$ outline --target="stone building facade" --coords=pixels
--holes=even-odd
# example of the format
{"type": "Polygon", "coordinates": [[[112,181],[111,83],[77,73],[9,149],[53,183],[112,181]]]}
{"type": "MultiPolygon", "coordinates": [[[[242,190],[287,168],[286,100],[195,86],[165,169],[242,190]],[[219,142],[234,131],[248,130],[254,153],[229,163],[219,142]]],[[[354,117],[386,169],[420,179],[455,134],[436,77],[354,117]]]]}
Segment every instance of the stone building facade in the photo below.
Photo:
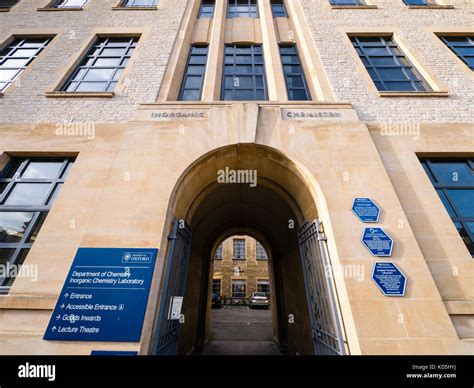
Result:
{"type": "Polygon", "coordinates": [[[213,277],[213,292],[219,293],[224,303],[241,303],[247,303],[253,292],[264,292],[270,297],[270,281],[268,267],[268,256],[263,246],[254,239],[248,236],[234,236],[222,242],[218,247],[214,256],[213,277]],[[238,254],[243,250],[244,256],[238,254]]]}
{"type": "Polygon", "coordinates": [[[143,354],[191,354],[204,346],[209,332],[212,279],[211,261],[219,242],[235,235],[247,235],[261,242],[268,254],[274,339],[282,351],[291,354],[322,354],[321,345],[331,354],[474,354],[474,327],[473,200],[473,144],[472,1],[440,0],[429,6],[408,6],[401,0],[369,0],[353,6],[331,5],[330,0],[250,0],[241,10],[233,0],[215,0],[210,13],[200,0],[161,0],[146,7],[128,7],[118,0],[88,0],[83,7],[64,7],[64,2],[22,0],[1,2],[0,15],[0,183],[0,264],[23,264],[26,276],[0,275],[0,353],[5,354],[90,354],[92,350],[131,350],[143,354]],[[78,249],[83,248],[159,248],[139,342],[44,341],[43,337],[78,249]],[[371,277],[376,261],[394,263],[407,279],[403,295],[385,296],[371,277]],[[381,227],[394,240],[390,258],[374,256],[360,241],[365,227],[381,227]],[[371,198],[382,211],[376,225],[362,223],[351,210],[355,197],[371,198]],[[183,297],[183,322],[169,322],[165,315],[173,296],[183,297]],[[170,348],[160,347],[165,326],[175,325],[170,348]],[[323,325],[331,334],[320,340],[312,334],[323,325]],[[188,231],[179,235],[178,250],[175,224],[188,231]],[[183,275],[173,283],[168,281],[172,273],[183,275]]]}

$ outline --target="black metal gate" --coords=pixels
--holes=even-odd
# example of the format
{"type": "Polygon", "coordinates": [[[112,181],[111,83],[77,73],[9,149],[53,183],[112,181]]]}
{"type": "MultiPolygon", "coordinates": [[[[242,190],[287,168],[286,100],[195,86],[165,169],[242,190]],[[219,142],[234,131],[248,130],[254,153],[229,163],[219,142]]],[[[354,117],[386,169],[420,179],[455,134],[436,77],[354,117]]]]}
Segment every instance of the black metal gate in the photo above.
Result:
{"type": "Polygon", "coordinates": [[[301,226],[298,232],[298,237],[307,294],[308,306],[312,329],[312,335],[315,353],[318,355],[342,355],[346,354],[343,332],[336,293],[333,282],[333,274],[328,257],[328,253],[326,243],[326,238],[318,220],[311,222],[307,222],[301,226]]]}
{"type": "Polygon", "coordinates": [[[164,283],[154,341],[153,353],[157,355],[176,355],[178,351],[178,340],[179,336],[180,320],[171,316],[171,311],[174,297],[184,297],[191,247],[191,241],[192,235],[190,227],[182,220],[176,219],[173,224],[172,232],[168,238],[169,242],[168,258],[165,263],[166,266],[165,271],[164,283]]]}

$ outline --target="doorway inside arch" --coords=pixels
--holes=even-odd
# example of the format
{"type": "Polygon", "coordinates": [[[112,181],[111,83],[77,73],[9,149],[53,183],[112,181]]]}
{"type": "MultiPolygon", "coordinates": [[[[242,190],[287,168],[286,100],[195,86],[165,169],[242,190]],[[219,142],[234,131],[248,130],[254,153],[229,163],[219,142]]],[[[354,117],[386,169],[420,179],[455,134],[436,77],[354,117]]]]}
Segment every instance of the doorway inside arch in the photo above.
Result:
{"type": "Polygon", "coordinates": [[[273,338],[274,327],[271,308],[272,284],[269,268],[270,257],[262,243],[250,236],[240,235],[234,235],[219,243],[211,260],[212,278],[210,326],[208,339],[201,354],[206,355],[239,355],[243,354],[262,355],[278,355],[280,352],[273,338]]]}
{"type": "MultiPolygon", "coordinates": [[[[343,324],[339,311],[337,298],[330,269],[323,228],[318,220],[318,214],[311,185],[291,161],[278,151],[253,144],[239,144],[214,151],[195,162],[178,182],[170,202],[169,236],[162,244],[166,253],[163,278],[152,353],[160,355],[177,355],[206,354],[212,342],[212,294],[214,282],[214,258],[220,243],[233,236],[249,236],[261,243],[268,255],[270,292],[271,337],[267,337],[277,352],[293,355],[332,354],[344,354],[348,351],[343,324]],[[231,179],[232,173],[241,174],[239,179],[231,179]],[[172,312],[177,305],[179,312],[173,316],[172,312]]],[[[240,275],[236,277],[229,294],[231,306],[244,306],[243,293],[247,296],[248,283],[244,284],[240,275]]],[[[249,347],[247,352],[234,348],[230,352],[221,354],[259,354],[255,347],[249,347]]],[[[240,273],[243,268],[232,268],[240,273]]]]}

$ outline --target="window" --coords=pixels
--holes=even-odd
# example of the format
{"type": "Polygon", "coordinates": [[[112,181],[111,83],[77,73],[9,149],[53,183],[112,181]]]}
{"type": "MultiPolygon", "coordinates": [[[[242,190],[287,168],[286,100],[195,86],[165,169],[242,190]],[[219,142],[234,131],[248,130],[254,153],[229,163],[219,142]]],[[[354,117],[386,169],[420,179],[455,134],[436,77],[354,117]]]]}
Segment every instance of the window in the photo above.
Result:
{"type": "Polygon", "coordinates": [[[224,72],[223,77],[222,100],[267,100],[264,64],[262,49],[261,45],[247,45],[243,46],[233,45],[228,45],[225,47],[224,72]]]}
{"type": "Polygon", "coordinates": [[[245,243],[245,239],[233,239],[233,259],[238,260],[245,260],[246,258],[245,243]]]}
{"type": "Polygon", "coordinates": [[[12,40],[14,41],[0,51],[0,92],[6,90],[12,83],[27,67],[49,43],[51,39],[49,38],[19,38],[12,40]]]}
{"type": "Polygon", "coordinates": [[[252,18],[258,18],[258,11],[257,0],[228,0],[228,7],[227,18],[237,18],[241,17],[252,18]]]}
{"type": "Polygon", "coordinates": [[[11,8],[12,7],[17,4],[19,0],[0,0],[0,9],[4,8],[7,9],[11,8]]]}
{"type": "Polygon", "coordinates": [[[447,211],[454,223],[461,237],[464,241],[470,252],[474,257],[474,159],[466,159],[462,160],[456,159],[451,160],[445,159],[426,159],[422,161],[423,166],[447,211]]]}
{"type": "Polygon", "coordinates": [[[51,6],[53,8],[81,8],[86,4],[88,0],[60,0],[58,1],[54,1],[51,6]]]}
{"type": "Polygon", "coordinates": [[[283,67],[289,100],[311,100],[304,73],[297,50],[296,45],[290,45],[288,46],[280,46],[280,54],[283,67]]]}
{"type": "Polygon", "coordinates": [[[232,298],[237,298],[241,299],[246,297],[246,281],[244,280],[233,280],[232,283],[232,298]]]}
{"type": "MultiPolygon", "coordinates": [[[[43,223],[57,196],[73,163],[73,159],[65,158],[58,159],[47,158],[43,159],[37,158],[14,158],[0,174],[0,265],[21,266],[34,242],[43,223]]],[[[0,292],[7,292],[15,278],[9,276],[0,278],[0,292]]]]}
{"type": "Polygon", "coordinates": [[[90,50],[65,85],[62,90],[69,92],[109,92],[113,91],[137,44],[138,38],[99,38],[90,50]]]}
{"type": "Polygon", "coordinates": [[[179,100],[186,101],[197,101],[201,100],[202,88],[205,74],[208,51],[208,46],[202,46],[192,45],[190,51],[187,64],[184,75],[180,93],[179,100]]]}
{"type": "Polygon", "coordinates": [[[440,38],[471,70],[474,70],[474,36],[440,36],[440,38]]]}
{"type": "Polygon", "coordinates": [[[222,244],[219,244],[215,252],[214,259],[217,260],[222,260],[223,254],[223,249],[222,244]]]}
{"type": "Polygon", "coordinates": [[[212,293],[216,293],[220,295],[221,293],[221,279],[213,279],[212,292],[212,293]]]}
{"type": "Polygon", "coordinates": [[[351,40],[358,54],[379,91],[395,91],[399,92],[410,91],[418,92],[431,91],[431,89],[426,82],[390,37],[352,37],[351,40]]]}
{"type": "Polygon", "coordinates": [[[284,1],[282,0],[272,0],[271,3],[272,14],[274,18],[279,17],[288,17],[284,3],[284,1]]]}
{"type": "Polygon", "coordinates": [[[333,5],[339,5],[356,6],[365,4],[361,1],[363,0],[330,0],[330,4],[333,5]]]}
{"type": "Polygon", "coordinates": [[[267,260],[268,258],[265,248],[257,241],[256,244],[256,256],[257,260],[267,260]]]}
{"type": "Polygon", "coordinates": [[[268,298],[270,295],[270,284],[268,280],[258,280],[257,283],[257,292],[262,292],[266,294],[268,298]]]}
{"type": "Polygon", "coordinates": [[[121,6],[122,7],[153,7],[157,4],[158,0],[124,0],[121,6]]]}
{"type": "Polygon", "coordinates": [[[404,0],[404,3],[407,5],[422,6],[426,6],[435,5],[437,4],[433,1],[429,0],[404,0]]]}
{"type": "Polygon", "coordinates": [[[199,18],[213,18],[215,5],[215,1],[213,0],[202,0],[201,5],[199,13],[199,18]]]}

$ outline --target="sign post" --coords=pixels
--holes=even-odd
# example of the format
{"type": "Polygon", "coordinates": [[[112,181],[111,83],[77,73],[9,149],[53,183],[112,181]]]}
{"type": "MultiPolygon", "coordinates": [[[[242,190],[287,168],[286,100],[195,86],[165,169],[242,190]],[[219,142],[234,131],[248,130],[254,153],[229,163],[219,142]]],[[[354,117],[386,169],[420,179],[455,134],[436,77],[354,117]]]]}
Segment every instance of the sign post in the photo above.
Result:
{"type": "Polygon", "coordinates": [[[45,333],[43,340],[139,342],[157,253],[157,249],[90,248],[79,248],[68,275],[45,333]]]}

